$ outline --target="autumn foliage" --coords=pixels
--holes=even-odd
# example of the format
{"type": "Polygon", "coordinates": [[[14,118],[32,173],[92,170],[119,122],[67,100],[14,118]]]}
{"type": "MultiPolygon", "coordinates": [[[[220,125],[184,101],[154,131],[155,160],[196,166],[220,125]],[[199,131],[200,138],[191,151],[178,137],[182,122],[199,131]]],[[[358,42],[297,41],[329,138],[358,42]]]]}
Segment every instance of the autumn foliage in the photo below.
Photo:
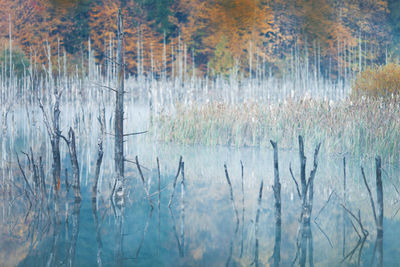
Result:
{"type": "Polygon", "coordinates": [[[383,66],[372,67],[368,68],[364,71],[359,74],[353,86],[352,96],[356,97],[363,96],[381,97],[388,98],[386,97],[398,96],[400,93],[400,65],[391,63],[383,66]]]}
{"type": "Polygon", "coordinates": [[[167,68],[171,70],[178,54],[185,54],[188,64],[194,61],[198,74],[205,73],[209,68],[216,73],[227,73],[235,65],[247,72],[251,72],[256,60],[262,61],[279,68],[282,60],[292,56],[296,49],[312,54],[317,52],[322,64],[349,64],[342,59],[359,57],[360,45],[364,50],[369,48],[372,52],[361,56],[377,63],[382,61],[384,51],[391,42],[391,29],[388,18],[391,11],[386,0],[379,1],[313,0],[69,0],[28,0],[22,1],[0,0],[0,40],[4,49],[8,46],[10,21],[13,44],[19,46],[28,58],[32,57],[40,64],[45,64],[48,58],[45,51],[46,44],[50,45],[52,55],[66,51],[71,64],[77,64],[83,55],[87,56],[89,40],[96,59],[101,64],[110,54],[110,48],[114,47],[117,8],[121,7],[124,15],[126,44],[126,59],[129,73],[157,71],[167,68]],[[138,58],[144,63],[140,67],[138,58]]]}

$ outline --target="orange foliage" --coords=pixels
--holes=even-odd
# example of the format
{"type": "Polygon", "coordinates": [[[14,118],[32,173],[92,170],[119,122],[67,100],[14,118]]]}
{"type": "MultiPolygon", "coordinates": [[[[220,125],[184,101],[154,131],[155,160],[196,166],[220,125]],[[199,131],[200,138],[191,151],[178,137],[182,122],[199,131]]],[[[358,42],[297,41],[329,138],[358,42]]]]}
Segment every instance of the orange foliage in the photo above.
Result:
{"type": "MultiPolygon", "coordinates": [[[[170,57],[171,51],[184,50],[182,43],[187,44],[188,61],[192,60],[190,53],[194,52],[198,66],[204,70],[210,61],[218,65],[229,64],[218,69],[226,69],[236,59],[242,69],[249,70],[249,55],[261,57],[272,64],[291,54],[291,49],[297,44],[302,47],[307,46],[311,53],[317,43],[320,48],[322,60],[332,59],[340,64],[347,57],[341,57],[340,53],[357,57],[359,41],[383,48],[390,40],[389,36],[390,30],[385,22],[388,10],[387,1],[383,0],[256,0],[174,0],[171,9],[170,22],[177,26],[174,33],[170,34],[166,40],[167,66],[170,70],[173,64],[178,64],[170,57]]],[[[11,16],[13,44],[21,47],[27,56],[35,55],[39,64],[48,62],[45,51],[46,42],[50,44],[53,56],[57,54],[59,44],[63,46],[63,37],[68,37],[74,34],[72,25],[76,22],[71,14],[83,0],[26,0],[22,1],[0,0],[0,40],[5,48],[8,44],[9,15],[11,16]]],[[[124,0],[123,10],[125,27],[126,61],[130,72],[138,71],[138,47],[142,50],[143,66],[146,72],[150,71],[152,66],[156,72],[162,70],[164,57],[164,35],[153,28],[156,18],[149,18],[142,2],[137,0],[124,0]]],[[[91,42],[97,59],[102,63],[109,48],[109,39],[115,39],[117,9],[123,1],[115,0],[95,0],[90,7],[89,25],[91,42]]],[[[87,52],[87,40],[84,40],[82,52],[87,52]]]]}
{"type": "MultiPolygon", "coordinates": [[[[205,54],[212,55],[216,47],[224,38],[228,41],[227,48],[234,58],[240,61],[247,61],[250,45],[252,42],[253,52],[256,52],[255,46],[261,47],[263,43],[269,39],[265,37],[268,32],[274,31],[271,26],[273,19],[273,14],[266,2],[261,0],[214,0],[206,1],[196,0],[194,1],[183,1],[182,5],[188,10],[190,10],[190,17],[189,21],[186,25],[182,25],[182,32],[185,42],[191,44],[195,47],[196,51],[205,54]],[[201,38],[200,42],[196,44],[199,40],[201,38]]],[[[259,55],[268,56],[260,50],[259,55]]]]}

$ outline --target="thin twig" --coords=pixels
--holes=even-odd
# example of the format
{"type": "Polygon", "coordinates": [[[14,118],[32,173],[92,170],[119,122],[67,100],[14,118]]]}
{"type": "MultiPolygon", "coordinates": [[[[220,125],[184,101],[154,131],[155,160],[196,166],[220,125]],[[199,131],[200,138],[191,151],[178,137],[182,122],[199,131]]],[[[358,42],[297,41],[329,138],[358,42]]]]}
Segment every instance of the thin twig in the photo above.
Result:
{"type": "Polygon", "coordinates": [[[370,200],[373,213],[374,219],[376,224],[378,224],[376,213],[375,206],[371,191],[367,182],[366,179],[363,167],[361,167],[362,176],[366,187],[369,195],[370,200]]]}
{"type": "Polygon", "coordinates": [[[301,192],[300,194],[299,186],[297,182],[295,177],[294,176],[291,166],[291,162],[289,165],[289,170],[292,178],[296,186],[297,192],[300,199],[302,199],[301,192]]]}
{"type": "Polygon", "coordinates": [[[151,197],[150,197],[149,193],[144,177],[138,160],[138,156],[136,156],[136,164],[142,181],[145,192],[150,204],[152,210],[154,208],[151,197]]]}

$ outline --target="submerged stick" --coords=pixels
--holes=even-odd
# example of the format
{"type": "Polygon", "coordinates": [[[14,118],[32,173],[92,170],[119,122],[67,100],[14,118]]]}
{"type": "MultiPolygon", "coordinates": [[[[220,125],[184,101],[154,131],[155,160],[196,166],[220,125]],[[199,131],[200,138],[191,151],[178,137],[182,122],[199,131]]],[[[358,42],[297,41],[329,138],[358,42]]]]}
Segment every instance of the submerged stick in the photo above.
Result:
{"type": "Polygon", "coordinates": [[[169,204],[168,202],[168,207],[170,207],[172,203],[172,201],[174,194],[177,181],[178,178],[180,173],[182,160],[182,156],[180,156],[178,167],[178,170],[176,175],[174,179],[173,187],[171,196],[170,197],[169,204]]]}
{"type": "Polygon", "coordinates": [[[143,186],[144,189],[147,197],[149,201],[151,208],[152,209],[154,208],[151,197],[150,197],[149,193],[144,177],[138,160],[138,156],[136,156],[136,163],[141,179],[143,186]]]}
{"type": "Polygon", "coordinates": [[[376,225],[378,225],[376,213],[375,206],[371,191],[369,186],[366,180],[365,173],[363,167],[361,167],[361,169],[363,180],[367,190],[369,197],[372,210],[374,218],[376,225]]]}
{"type": "Polygon", "coordinates": [[[226,164],[224,164],[225,174],[226,178],[230,191],[230,197],[232,204],[233,208],[236,218],[236,228],[235,233],[237,232],[239,223],[239,218],[238,211],[235,204],[234,200],[233,191],[231,183],[228,172],[226,164]]]}
{"type": "Polygon", "coordinates": [[[20,163],[20,162],[17,152],[16,154],[17,162],[20,170],[23,176],[25,182],[29,190],[35,198],[36,200],[36,196],[29,183],[26,176],[24,171],[20,163]]]}

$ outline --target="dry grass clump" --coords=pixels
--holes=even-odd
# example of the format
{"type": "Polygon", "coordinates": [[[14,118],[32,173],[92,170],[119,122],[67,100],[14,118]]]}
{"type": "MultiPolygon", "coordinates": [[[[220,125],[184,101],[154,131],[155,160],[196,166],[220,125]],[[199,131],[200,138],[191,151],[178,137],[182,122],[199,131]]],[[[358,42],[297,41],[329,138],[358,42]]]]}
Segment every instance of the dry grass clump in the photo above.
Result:
{"type": "Polygon", "coordinates": [[[400,108],[398,98],[392,98],[388,101],[363,97],[354,102],[348,100],[337,103],[316,100],[296,101],[289,100],[279,104],[268,105],[252,103],[230,106],[223,104],[210,104],[199,106],[194,105],[188,108],[180,107],[174,115],[160,115],[155,124],[158,140],[188,144],[225,145],[240,147],[245,146],[269,146],[269,139],[277,140],[282,148],[294,148],[298,145],[296,141],[299,134],[303,135],[309,140],[308,145],[313,146],[317,142],[323,142],[325,151],[333,153],[348,153],[358,156],[371,156],[379,154],[389,161],[398,161],[399,157],[400,123],[400,108]]]}
{"type": "Polygon", "coordinates": [[[386,97],[396,96],[400,94],[400,65],[389,63],[389,64],[372,68],[373,67],[368,67],[365,71],[361,72],[358,76],[352,87],[352,97],[354,98],[362,96],[383,97],[388,98],[386,97]]]}

